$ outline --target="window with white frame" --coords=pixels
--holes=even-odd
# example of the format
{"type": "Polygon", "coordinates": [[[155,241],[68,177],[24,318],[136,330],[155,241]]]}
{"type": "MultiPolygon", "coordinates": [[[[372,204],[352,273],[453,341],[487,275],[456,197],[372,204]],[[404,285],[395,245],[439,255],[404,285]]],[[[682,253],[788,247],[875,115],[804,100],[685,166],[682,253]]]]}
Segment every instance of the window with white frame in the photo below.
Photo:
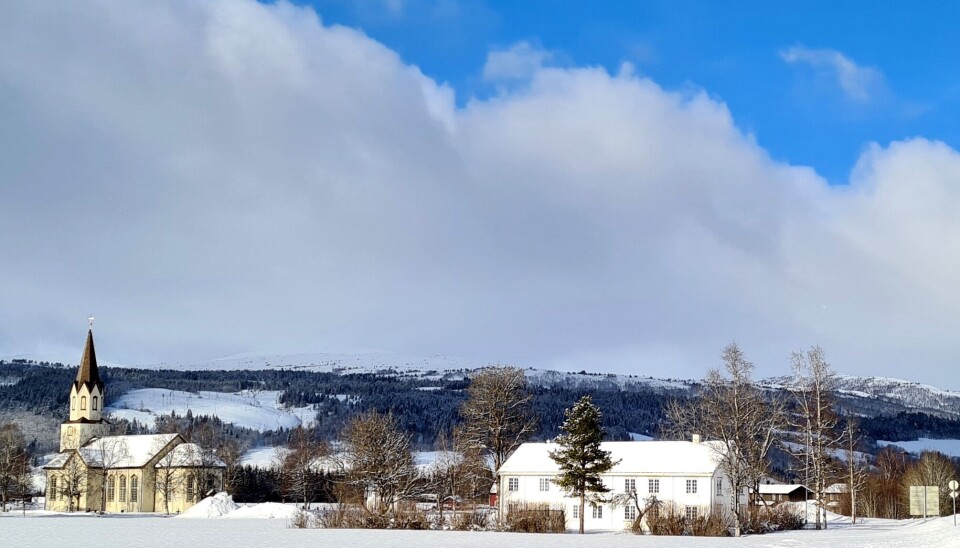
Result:
{"type": "Polygon", "coordinates": [[[139,485],[139,481],[137,476],[132,476],[130,480],[130,502],[138,502],[139,485]]]}
{"type": "Polygon", "coordinates": [[[97,410],[98,408],[98,398],[97,396],[93,396],[92,399],[92,405],[91,409],[93,410],[97,410]]]}
{"type": "Polygon", "coordinates": [[[539,483],[539,489],[542,493],[543,492],[549,491],[550,487],[550,479],[548,478],[540,478],[539,483]]]}
{"type": "Polygon", "coordinates": [[[627,504],[624,508],[624,520],[635,520],[637,515],[637,509],[635,505],[631,504],[627,504]]]}
{"type": "Polygon", "coordinates": [[[572,512],[572,516],[575,520],[579,518],[579,505],[580,504],[576,503],[573,505],[572,512]]]}
{"type": "Polygon", "coordinates": [[[686,494],[695,494],[698,492],[697,487],[697,479],[686,479],[686,494]]]}
{"type": "Polygon", "coordinates": [[[519,478],[513,477],[508,478],[508,491],[515,492],[519,490],[519,478]]]}
{"type": "Polygon", "coordinates": [[[126,477],[122,474],[119,479],[119,502],[126,502],[126,477]]]}
{"type": "Polygon", "coordinates": [[[698,510],[696,506],[685,506],[685,516],[687,520],[695,520],[698,514],[698,510]]]}
{"type": "Polygon", "coordinates": [[[51,501],[56,501],[58,493],[58,478],[55,476],[51,476],[49,487],[49,497],[51,501]]]}
{"type": "Polygon", "coordinates": [[[114,475],[110,475],[108,479],[107,498],[108,502],[112,502],[115,500],[116,482],[116,478],[114,475]]]}
{"type": "Polygon", "coordinates": [[[648,492],[652,494],[658,494],[660,491],[660,479],[648,479],[648,492]]]}
{"type": "Polygon", "coordinates": [[[597,505],[593,504],[592,507],[592,517],[595,519],[599,519],[603,517],[603,506],[601,505],[597,505]]]}
{"type": "Polygon", "coordinates": [[[624,492],[629,493],[636,493],[636,479],[629,478],[625,480],[624,492]]]}
{"type": "Polygon", "coordinates": [[[722,494],[723,482],[722,478],[717,478],[716,483],[716,493],[718,496],[722,494]]]}

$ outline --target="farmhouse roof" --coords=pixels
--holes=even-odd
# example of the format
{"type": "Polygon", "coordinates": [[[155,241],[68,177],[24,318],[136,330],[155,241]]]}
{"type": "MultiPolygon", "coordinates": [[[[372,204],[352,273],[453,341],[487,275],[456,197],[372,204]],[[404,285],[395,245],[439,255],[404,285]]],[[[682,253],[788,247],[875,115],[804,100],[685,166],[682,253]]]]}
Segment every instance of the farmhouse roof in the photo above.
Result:
{"type": "MultiPolygon", "coordinates": [[[[611,459],[620,461],[606,474],[613,475],[699,475],[712,474],[717,469],[719,458],[719,446],[717,442],[707,442],[695,443],[688,441],[623,441],[623,442],[601,442],[601,450],[611,451],[611,459]]],[[[524,443],[511,455],[501,467],[499,474],[556,475],[560,470],[549,454],[560,447],[554,443],[524,443]]]]}

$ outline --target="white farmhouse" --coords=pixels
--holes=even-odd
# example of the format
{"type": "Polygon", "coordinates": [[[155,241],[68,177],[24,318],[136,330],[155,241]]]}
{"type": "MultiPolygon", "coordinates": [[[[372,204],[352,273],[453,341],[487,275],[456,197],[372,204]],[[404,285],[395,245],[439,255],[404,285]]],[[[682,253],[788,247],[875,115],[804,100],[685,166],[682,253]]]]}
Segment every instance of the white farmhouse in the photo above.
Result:
{"type": "MultiPolygon", "coordinates": [[[[674,504],[689,517],[731,509],[730,481],[718,467],[719,447],[715,442],[700,442],[696,436],[693,441],[644,441],[604,442],[601,449],[611,452],[612,459],[621,461],[603,476],[604,485],[612,491],[602,496],[607,499],[616,494],[633,490],[641,502],[652,496],[664,504],[674,504]]],[[[579,500],[568,496],[552,481],[559,473],[559,468],[549,454],[560,446],[553,443],[524,443],[507,459],[499,471],[498,502],[501,514],[509,512],[511,506],[521,504],[545,504],[564,508],[568,531],[579,527],[579,500]]],[[[608,503],[601,502],[594,504],[588,503],[585,510],[585,530],[618,530],[629,528],[636,516],[633,505],[613,507],[608,503]]]]}

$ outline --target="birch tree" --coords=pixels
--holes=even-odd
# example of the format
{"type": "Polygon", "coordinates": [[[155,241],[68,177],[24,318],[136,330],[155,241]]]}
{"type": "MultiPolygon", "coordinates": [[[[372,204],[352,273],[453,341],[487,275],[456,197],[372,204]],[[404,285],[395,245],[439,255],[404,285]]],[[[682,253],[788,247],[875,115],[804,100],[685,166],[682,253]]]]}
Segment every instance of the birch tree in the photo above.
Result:
{"type": "Polygon", "coordinates": [[[834,410],[834,401],[835,380],[833,372],[820,347],[814,346],[804,353],[794,352],[791,358],[795,379],[791,388],[798,413],[792,415],[794,430],[801,432],[804,438],[798,449],[792,451],[804,470],[817,504],[816,529],[825,529],[827,525],[826,516],[826,489],[834,475],[833,456],[840,448],[841,433],[836,432],[839,420],[834,410]]]}
{"type": "MultiPolygon", "coordinates": [[[[193,463],[193,455],[190,451],[178,450],[176,446],[164,454],[157,462],[153,480],[156,493],[162,497],[164,502],[164,513],[170,514],[169,501],[179,493],[185,492],[188,479],[186,471],[193,463]]],[[[157,439],[153,451],[159,451],[166,447],[167,443],[157,439]]]]}
{"type": "Polygon", "coordinates": [[[298,427],[290,432],[288,444],[281,463],[284,493],[293,499],[301,502],[305,510],[314,499],[315,494],[323,482],[318,469],[318,460],[331,454],[327,444],[317,441],[315,430],[298,427]]]}
{"type": "Polygon", "coordinates": [[[751,490],[756,493],[762,478],[769,472],[769,454],[772,448],[779,444],[779,434],[784,424],[783,403],[773,396],[767,397],[753,383],[751,376],[754,365],[747,360],[743,352],[736,343],[731,343],[722,351],[723,371],[715,369],[708,371],[695,398],[684,404],[672,401],[665,410],[669,426],[664,431],[689,439],[692,434],[700,434],[710,440],[710,447],[715,453],[718,465],[730,483],[731,507],[735,516],[734,534],[739,537],[745,516],[741,501],[744,491],[751,490]]]}
{"type": "Polygon", "coordinates": [[[100,502],[100,513],[105,512],[108,493],[108,477],[109,471],[129,459],[130,455],[126,441],[113,436],[95,438],[81,450],[89,468],[95,469],[98,480],[95,491],[99,494],[100,502]]]}
{"type": "Polygon", "coordinates": [[[525,374],[522,370],[511,367],[492,367],[481,370],[474,375],[467,390],[468,398],[461,407],[460,414],[463,424],[465,439],[480,448],[492,458],[494,470],[498,471],[507,458],[518,446],[536,431],[537,421],[532,412],[533,396],[528,392],[525,374]]]}
{"type": "Polygon", "coordinates": [[[858,501],[861,497],[861,493],[866,483],[868,471],[868,464],[861,453],[857,451],[861,440],[858,424],[854,419],[848,419],[843,432],[842,440],[845,468],[845,482],[847,486],[850,503],[850,514],[853,525],[857,523],[858,507],[858,501]]]}

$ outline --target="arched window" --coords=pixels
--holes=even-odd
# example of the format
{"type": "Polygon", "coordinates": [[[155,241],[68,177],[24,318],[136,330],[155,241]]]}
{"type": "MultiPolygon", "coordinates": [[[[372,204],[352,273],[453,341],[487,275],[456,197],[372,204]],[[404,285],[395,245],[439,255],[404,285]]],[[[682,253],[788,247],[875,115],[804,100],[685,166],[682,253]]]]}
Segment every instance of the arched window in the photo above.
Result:
{"type": "Polygon", "coordinates": [[[87,401],[86,396],[81,396],[80,407],[81,410],[86,410],[87,401]]]}
{"type": "Polygon", "coordinates": [[[195,493],[195,478],[192,474],[187,477],[186,490],[186,502],[193,502],[195,493]]]}
{"type": "Polygon", "coordinates": [[[138,476],[132,476],[130,482],[130,502],[138,502],[138,476]]]}
{"type": "Polygon", "coordinates": [[[108,479],[107,494],[107,498],[109,502],[113,502],[115,500],[116,482],[116,477],[112,474],[108,479]]]}
{"type": "Polygon", "coordinates": [[[93,410],[97,410],[98,406],[98,398],[97,396],[93,396],[92,399],[92,404],[91,409],[93,410]]]}
{"type": "Polygon", "coordinates": [[[126,502],[126,477],[123,475],[121,475],[119,481],[119,502],[126,502]]]}
{"type": "Polygon", "coordinates": [[[71,410],[76,410],[76,396],[73,396],[71,399],[71,410]]]}
{"type": "Polygon", "coordinates": [[[56,476],[51,476],[49,490],[49,496],[51,501],[57,501],[58,485],[58,480],[56,476]]]}

